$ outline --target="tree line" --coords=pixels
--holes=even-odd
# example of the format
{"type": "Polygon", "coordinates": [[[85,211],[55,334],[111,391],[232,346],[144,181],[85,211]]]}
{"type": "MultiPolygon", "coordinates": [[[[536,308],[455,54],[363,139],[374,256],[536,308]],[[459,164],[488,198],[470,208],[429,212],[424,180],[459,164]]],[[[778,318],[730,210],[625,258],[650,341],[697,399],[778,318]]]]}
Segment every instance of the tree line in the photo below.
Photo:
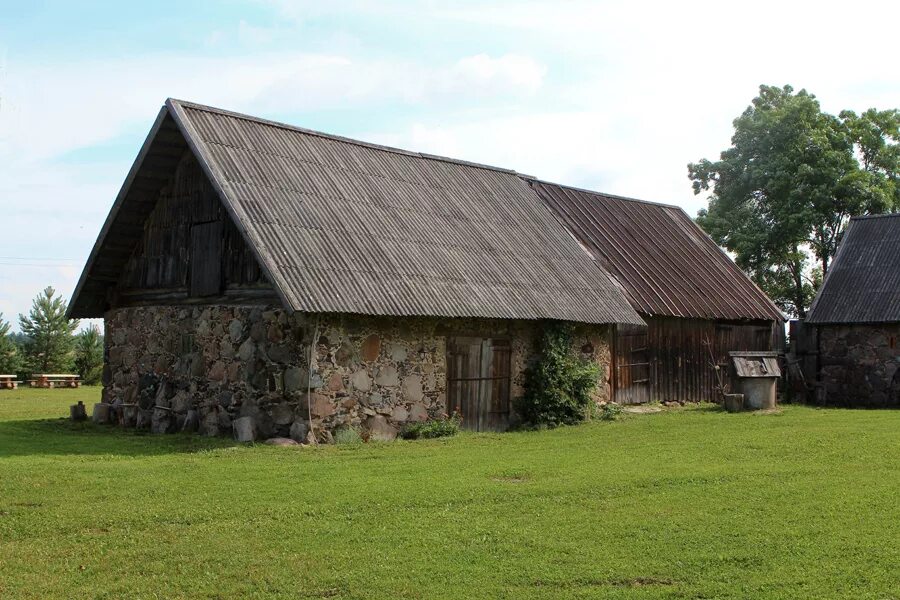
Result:
{"type": "Polygon", "coordinates": [[[101,379],[104,347],[103,336],[97,326],[93,325],[76,334],[80,321],[66,319],[67,302],[51,287],[47,287],[33,301],[31,309],[27,315],[19,314],[20,333],[11,333],[11,324],[0,315],[0,373],[17,375],[27,379],[29,375],[36,373],[73,372],[79,375],[83,383],[91,385],[99,383],[101,379]]]}
{"type": "Polygon", "coordinates": [[[900,109],[879,110],[872,108],[860,114],[846,109],[835,116],[822,111],[817,98],[803,89],[795,93],[792,87],[763,86],[749,107],[735,121],[731,147],[722,152],[718,161],[704,160],[687,165],[695,194],[709,193],[709,207],[698,212],[697,222],[715,241],[733,254],[738,265],[789,315],[803,319],[818,288],[828,271],[850,217],[900,211],[900,109]]]}

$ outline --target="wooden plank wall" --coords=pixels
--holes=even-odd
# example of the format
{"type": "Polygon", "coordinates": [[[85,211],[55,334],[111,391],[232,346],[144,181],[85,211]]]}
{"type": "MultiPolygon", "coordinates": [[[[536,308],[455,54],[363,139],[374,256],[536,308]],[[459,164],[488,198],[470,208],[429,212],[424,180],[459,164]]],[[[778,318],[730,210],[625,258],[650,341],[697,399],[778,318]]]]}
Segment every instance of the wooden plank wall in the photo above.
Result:
{"type": "Polygon", "coordinates": [[[729,384],[727,364],[729,351],[768,350],[780,350],[783,343],[784,332],[778,333],[782,325],[771,322],[743,322],[713,321],[667,317],[644,317],[648,324],[648,340],[651,386],[650,394],[651,400],[661,401],[710,402],[717,401],[716,386],[716,377],[713,361],[720,366],[725,381],[729,384]]]}
{"type": "Polygon", "coordinates": [[[155,207],[146,222],[142,236],[124,268],[115,291],[114,306],[146,303],[154,299],[168,303],[214,302],[225,297],[231,302],[244,296],[248,298],[275,297],[273,292],[250,249],[228,215],[214,190],[191,153],[186,152],[170,180],[160,193],[155,207]]]}

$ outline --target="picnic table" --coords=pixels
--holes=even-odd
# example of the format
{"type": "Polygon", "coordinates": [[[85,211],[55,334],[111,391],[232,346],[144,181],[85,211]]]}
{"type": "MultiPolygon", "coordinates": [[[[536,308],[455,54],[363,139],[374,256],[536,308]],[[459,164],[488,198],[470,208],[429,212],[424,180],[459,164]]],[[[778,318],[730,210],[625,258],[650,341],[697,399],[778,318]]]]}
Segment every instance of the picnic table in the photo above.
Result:
{"type": "Polygon", "coordinates": [[[0,374],[0,389],[17,389],[19,381],[17,381],[15,374],[0,374]]]}
{"type": "Polygon", "coordinates": [[[31,387],[46,388],[63,387],[76,388],[80,386],[80,377],[76,374],[34,374],[32,379],[28,381],[31,387]]]}

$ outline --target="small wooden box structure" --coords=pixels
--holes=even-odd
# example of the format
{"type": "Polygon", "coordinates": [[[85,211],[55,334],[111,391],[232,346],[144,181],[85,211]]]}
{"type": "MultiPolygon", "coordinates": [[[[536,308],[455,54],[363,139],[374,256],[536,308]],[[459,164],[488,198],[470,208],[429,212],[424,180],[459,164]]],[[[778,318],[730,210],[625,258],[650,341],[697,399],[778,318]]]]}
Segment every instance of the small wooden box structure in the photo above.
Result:
{"type": "Polygon", "coordinates": [[[732,372],[732,380],[736,382],[736,392],[744,395],[744,407],[753,410],[772,408],[776,407],[777,389],[777,382],[781,375],[776,352],[758,351],[729,352],[732,372]]]}
{"type": "Polygon", "coordinates": [[[45,388],[64,387],[75,388],[80,387],[80,377],[76,374],[34,374],[34,379],[28,381],[31,387],[45,388]]]}

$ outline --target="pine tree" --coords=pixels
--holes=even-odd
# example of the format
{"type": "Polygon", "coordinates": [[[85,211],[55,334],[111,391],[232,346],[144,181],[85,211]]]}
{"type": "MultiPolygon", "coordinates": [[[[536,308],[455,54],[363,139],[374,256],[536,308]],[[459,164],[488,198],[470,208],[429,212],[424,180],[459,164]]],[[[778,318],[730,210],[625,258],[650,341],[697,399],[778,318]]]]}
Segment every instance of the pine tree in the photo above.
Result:
{"type": "Polygon", "coordinates": [[[66,317],[67,304],[61,296],[55,296],[55,290],[48,286],[33,302],[32,308],[28,316],[19,315],[20,326],[27,339],[25,346],[26,366],[32,373],[44,373],[70,370],[72,365],[73,333],[78,328],[78,320],[69,321],[66,317]]]}
{"type": "Polygon", "coordinates": [[[3,316],[0,312],[0,373],[5,374],[17,374],[22,366],[22,361],[18,346],[10,335],[10,325],[8,321],[3,320],[3,316]]]}
{"type": "Polygon", "coordinates": [[[103,365],[103,338],[97,325],[92,325],[75,336],[75,356],[74,363],[76,371],[84,384],[95,385],[100,382],[103,365]]]}

